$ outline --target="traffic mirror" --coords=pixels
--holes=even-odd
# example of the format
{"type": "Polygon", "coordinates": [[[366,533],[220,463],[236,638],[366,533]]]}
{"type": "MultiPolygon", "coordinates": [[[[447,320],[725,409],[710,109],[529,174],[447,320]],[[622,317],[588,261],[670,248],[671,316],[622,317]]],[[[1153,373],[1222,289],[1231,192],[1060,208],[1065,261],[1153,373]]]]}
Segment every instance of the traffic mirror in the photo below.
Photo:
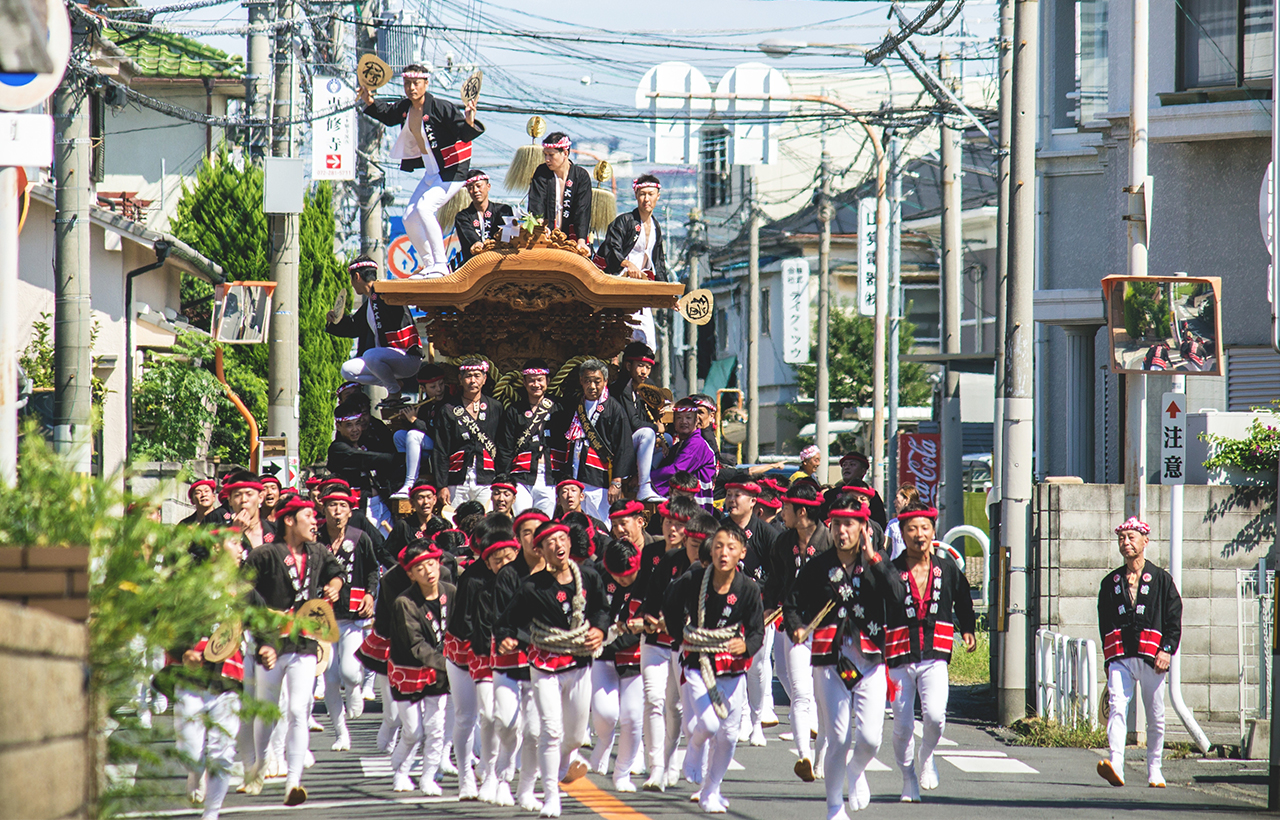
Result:
{"type": "Polygon", "coordinates": [[[1222,375],[1221,311],[1220,304],[1221,278],[1215,277],[1108,276],[1102,280],[1111,348],[1111,369],[1113,373],[1143,373],[1168,372],[1189,375],[1222,375]]]}

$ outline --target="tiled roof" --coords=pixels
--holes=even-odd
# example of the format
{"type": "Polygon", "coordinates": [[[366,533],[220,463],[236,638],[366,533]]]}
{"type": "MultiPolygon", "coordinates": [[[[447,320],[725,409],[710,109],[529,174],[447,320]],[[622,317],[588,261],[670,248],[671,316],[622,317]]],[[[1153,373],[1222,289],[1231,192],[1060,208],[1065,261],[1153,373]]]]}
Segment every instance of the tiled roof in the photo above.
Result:
{"type": "Polygon", "coordinates": [[[122,31],[107,29],[102,34],[129,56],[140,68],[142,77],[172,79],[197,79],[206,77],[216,79],[241,79],[244,72],[243,57],[232,55],[181,35],[148,31],[122,31]]]}

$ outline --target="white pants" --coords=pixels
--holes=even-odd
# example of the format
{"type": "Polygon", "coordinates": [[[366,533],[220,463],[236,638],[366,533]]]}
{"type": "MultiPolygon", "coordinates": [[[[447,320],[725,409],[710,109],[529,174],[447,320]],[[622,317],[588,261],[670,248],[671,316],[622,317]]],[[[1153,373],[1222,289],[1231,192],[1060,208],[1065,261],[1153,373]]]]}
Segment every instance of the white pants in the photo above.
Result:
{"type": "Polygon", "coordinates": [[[341,366],[341,373],[344,380],[366,385],[377,385],[383,387],[393,394],[401,393],[400,380],[416,376],[423,360],[396,348],[376,347],[365,351],[362,356],[348,360],[341,366]]]}
{"type": "Polygon", "coordinates": [[[499,752],[498,769],[500,777],[509,782],[513,778],[516,749],[520,755],[520,776],[517,797],[527,797],[533,794],[538,773],[538,739],[541,732],[539,716],[531,681],[523,681],[495,671],[493,681],[494,687],[495,721],[499,738],[499,752]]]}
{"type": "Polygon", "coordinates": [[[582,512],[595,519],[604,522],[609,522],[609,507],[608,492],[607,488],[586,485],[581,505],[582,512]]]}
{"type": "Polygon", "coordinates": [[[867,659],[853,640],[845,639],[842,650],[864,676],[851,691],[844,684],[835,665],[814,667],[815,693],[824,719],[828,745],[824,762],[824,776],[829,817],[843,806],[845,783],[851,796],[867,766],[880,747],[883,735],[884,709],[887,683],[882,664],[867,659]]]}
{"type": "Polygon", "coordinates": [[[658,347],[654,316],[651,308],[644,308],[631,315],[631,320],[639,325],[632,330],[631,341],[642,341],[652,349],[657,351],[658,347]]]}
{"type": "Polygon", "coordinates": [[[899,689],[892,706],[894,717],[893,744],[897,763],[904,773],[915,773],[914,704],[918,692],[920,700],[923,726],[919,759],[924,766],[929,762],[944,731],[949,689],[948,666],[946,661],[934,659],[911,663],[889,670],[890,676],[899,689]]]}
{"type": "Polygon", "coordinates": [[[746,699],[745,675],[727,675],[716,678],[716,685],[728,706],[728,716],[722,720],[715,712],[702,677],[697,671],[691,670],[686,676],[687,702],[693,712],[689,724],[690,732],[689,745],[707,748],[706,767],[702,781],[699,804],[706,811],[721,802],[720,788],[736,749],[738,731],[746,699]]]}
{"type": "Polygon", "coordinates": [[[821,731],[814,694],[814,676],[811,661],[811,637],[799,644],[793,644],[783,629],[778,632],[786,640],[787,674],[790,681],[791,704],[790,709],[790,721],[794,736],[795,746],[800,757],[813,760],[811,732],[815,730],[821,731]]]}
{"type": "Polygon", "coordinates": [[[445,745],[444,732],[448,698],[444,695],[424,697],[417,702],[391,700],[389,707],[396,712],[401,728],[399,738],[391,759],[392,768],[397,777],[408,778],[413,762],[413,751],[418,744],[422,743],[423,767],[420,784],[434,783],[440,765],[445,745]]]}
{"type": "Polygon", "coordinates": [[[363,711],[363,668],[355,654],[364,639],[364,621],[338,620],[340,638],[332,647],[334,655],[323,676],[324,684],[324,699],[336,739],[349,741],[347,726],[347,712],[354,716],[363,711]],[[344,701],[342,688],[346,690],[344,701]]]}
{"type": "Polygon", "coordinates": [[[434,443],[432,439],[426,432],[415,429],[394,431],[393,436],[393,441],[397,450],[406,454],[406,468],[405,487],[411,487],[418,478],[420,465],[423,455],[429,455],[433,451],[434,443]]]}
{"type": "Polygon", "coordinates": [[[749,728],[753,728],[761,723],[763,715],[773,713],[773,694],[772,690],[773,668],[771,652],[776,627],[770,625],[765,628],[764,639],[760,649],[753,658],[751,666],[747,673],[747,684],[748,708],[745,720],[749,720],[749,728]]]}
{"type": "Polygon", "coordinates": [[[648,756],[649,778],[660,778],[668,771],[671,760],[678,743],[681,727],[678,654],[669,648],[643,643],[641,649],[641,674],[645,705],[644,741],[648,756]]]}
{"type": "Polygon", "coordinates": [[[367,520],[385,536],[391,533],[394,522],[386,505],[379,495],[373,494],[369,496],[365,513],[367,520]]]}
{"type": "Polygon", "coordinates": [[[495,776],[499,747],[495,717],[494,685],[492,679],[474,681],[476,696],[478,721],[477,730],[480,771],[479,779],[483,782],[495,776]]]}
{"type": "Polygon", "coordinates": [[[1134,695],[1135,683],[1139,684],[1146,717],[1148,782],[1162,782],[1161,769],[1161,758],[1164,740],[1165,712],[1163,689],[1167,673],[1158,672],[1141,658],[1124,658],[1110,661],[1106,664],[1110,712],[1107,725],[1107,732],[1111,763],[1116,772],[1123,778],[1128,709],[1134,695]]]}
{"type": "Polygon", "coordinates": [[[475,465],[468,468],[462,484],[450,486],[450,506],[456,510],[459,505],[467,501],[476,501],[482,504],[487,512],[491,509],[491,486],[487,484],[481,485],[477,482],[475,465]]]}
{"type": "Polygon", "coordinates": [[[236,746],[235,742],[240,726],[240,698],[236,691],[217,692],[179,687],[175,691],[174,710],[176,748],[193,777],[197,780],[202,772],[208,772],[202,817],[209,820],[217,818],[229,787],[230,769],[235,759],[236,746]]]}
{"type": "Polygon", "coordinates": [[[642,677],[638,675],[620,677],[615,662],[611,660],[598,660],[593,662],[591,671],[592,683],[591,714],[597,742],[591,761],[591,770],[607,775],[609,759],[616,735],[618,739],[618,750],[614,776],[614,784],[630,779],[632,769],[642,749],[641,739],[645,704],[642,677]]]}
{"type": "Polygon", "coordinates": [[[475,683],[472,679],[468,670],[448,660],[446,666],[450,687],[450,713],[453,719],[453,747],[458,770],[460,788],[474,788],[475,778],[473,759],[479,708],[475,683]]]}
{"type": "Polygon", "coordinates": [[[545,475],[545,467],[540,464],[536,478],[532,486],[527,487],[523,484],[517,482],[517,491],[513,511],[517,515],[531,508],[535,508],[550,517],[554,514],[556,499],[556,488],[552,485],[548,485],[545,475]]]}
{"type": "MultiPolygon", "coordinates": [[[[309,719],[313,696],[317,658],[310,654],[284,653],[279,656],[273,669],[258,668],[255,673],[257,699],[267,703],[279,703],[282,695],[288,700],[283,718],[285,724],[285,756],[287,768],[286,790],[299,785],[309,747],[309,719]]],[[[256,758],[260,767],[268,758],[268,747],[275,722],[257,718],[254,729],[256,758]]]]}
{"type": "Polygon", "coordinates": [[[591,690],[589,667],[566,669],[554,674],[531,668],[532,686],[541,721],[538,750],[543,780],[545,807],[559,806],[558,782],[566,775],[570,763],[587,736],[589,721],[591,690]]]}
{"type": "MultiPolygon", "coordinates": [[[[255,731],[255,720],[251,718],[241,721],[237,739],[237,752],[246,774],[256,766],[261,765],[256,756],[255,731]]],[[[241,648],[244,664],[243,692],[252,697],[256,696],[256,671],[260,668],[254,659],[256,655],[256,645],[252,635],[246,631],[243,636],[241,648]]]]}
{"type": "Polygon", "coordinates": [[[463,181],[444,182],[438,173],[427,173],[414,190],[403,218],[404,229],[417,253],[419,263],[427,272],[447,273],[447,265],[442,228],[437,218],[438,210],[463,188],[463,181]]]}
{"type": "Polygon", "coordinates": [[[641,493],[647,488],[651,491],[651,471],[653,464],[656,445],[656,431],[650,428],[644,427],[634,431],[632,435],[632,443],[636,453],[638,485],[641,493]]]}

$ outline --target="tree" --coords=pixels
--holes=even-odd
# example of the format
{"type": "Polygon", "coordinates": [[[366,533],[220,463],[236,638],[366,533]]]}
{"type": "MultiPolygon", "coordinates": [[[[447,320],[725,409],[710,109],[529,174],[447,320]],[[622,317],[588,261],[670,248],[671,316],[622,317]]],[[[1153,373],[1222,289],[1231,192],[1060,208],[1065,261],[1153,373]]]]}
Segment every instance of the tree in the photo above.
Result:
{"type": "MultiPolygon", "coordinates": [[[[334,254],[335,220],[330,184],[322,183],[306,196],[300,227],[299,306],[300,431],[299,452],[303,464],[322,460],[333,431],[332,398],[340,379],[339,370],[349,344],[324,334],[324,317],[338,290],[348,286],[342,274],[344,267],[334,254]]],[[[263,171],[252,165],[237,169],[224,146],[200,167],[194,187],[185,190],[173,225],[174,234],[223,267],[229,280],[267,280],[269,276],[269,240],[267,218],[262,212],[263,171]]],[[[268,344],[226,346],[224,355],[226,379],[261,425],[266,420],[268,344]]],[[[219,409],[210,452],[234,461],[248,463],[247,424],[230,404],[219,409]]],[[[183,311],[197,325],[208,329],[212,287],[194,278],[183,281],[183,311]]]]}
{"type": "Polygon", "coordinates": [[[214,343],[202,335],[188,330],[177,334],[172,354],[155,354],[146,366],[133,394],[135,441],[134,456],[140,460],[183,461],[206,457],[210,448],[210,437],[220,408],[230,404],[221,385],[207,367],[214,357],[214,343]]]}
{"type": "MultiPolygon", "coordinates": [[[[874,320],[833,306],[829,321],[829,393],[833,411],[843,405],[858,407],[872,405],[875,327],[874,320]]],[[[899,406],[922,406],[930,403],[932,391],[923,366],[917,363],[902,362],[899,367],[899,406]]],[[[806,403],[794,403],[788,408],[793,419],[802,424],[812,423],[814,412],[812,398],[816,393],[816,344],[811,349],[811,362],[793,365],[800,394],[811,399],[806,403]]],[[[914,344],[915,326],[904,318],[900,324],[900,350],[909,354],[914,344]]],[[[841,435],[835,442],[838,447],[852,448],[855,444],[841,435]]]]}

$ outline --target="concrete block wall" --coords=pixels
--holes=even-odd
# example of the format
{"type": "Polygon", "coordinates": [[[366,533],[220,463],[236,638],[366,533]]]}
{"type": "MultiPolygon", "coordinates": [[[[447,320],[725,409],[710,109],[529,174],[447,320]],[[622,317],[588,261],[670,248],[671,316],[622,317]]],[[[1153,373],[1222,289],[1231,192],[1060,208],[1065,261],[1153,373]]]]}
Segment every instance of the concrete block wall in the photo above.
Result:
{"type": "Polygon", "coordinates": [[[88,635],[86,626],[42,611],[0,601],[0,820],[47,820],[88,817],[96,748],[91,739],[87,682],[88,635]]]}
{"type": "MultiPolygon", "coordinates": [[[[1215,721],[1239,721],[1236,569],[1254,569],[1262,557],[1274,568],[1275,488],[1188,485],[1184,488],[1182,593],[1184,608],[1181,650],[1184,700],[1199,716],[1215,721]]],[[[1096,605],[1099,586],[1106,573],[1122,564],[1113,530],[1125,518],[1123,485],[1038,485],[1033,509],[1032,538],[1036,559],[1032,580],[1037,600],[1036,624],[1070,636],[1095,640],[1099,649],[1098,665],[1100,678],[1103,674],[1096,605]]],[[[1152,528],[1147,560],[1168,568],[1170,487],[1148,486],[1147,519],[1152,528]]]]}

